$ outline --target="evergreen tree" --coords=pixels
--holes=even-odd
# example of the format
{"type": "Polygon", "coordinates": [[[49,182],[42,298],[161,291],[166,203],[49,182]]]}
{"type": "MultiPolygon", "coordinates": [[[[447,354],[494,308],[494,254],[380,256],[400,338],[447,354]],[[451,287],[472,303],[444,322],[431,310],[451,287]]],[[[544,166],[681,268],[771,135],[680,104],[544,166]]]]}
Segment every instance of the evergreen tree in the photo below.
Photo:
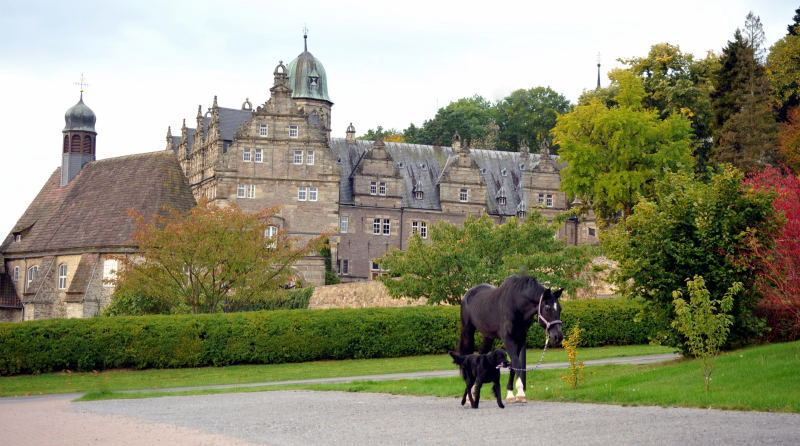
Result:
{"type": "Polygon", "coordinates": [[[789,35],[797,36],[800,35],[800,29],[796,28],[800,25],[800,7],[795,10],[796,15],[793,18],[793,22],[787,26],[788,34],[789,35]]]}
{"type": "Polygon", "coordinates": [[[730,162],[745,171],[751,171],[774,161],[774,153],[777,141],[777,125],[771,106],[769,83],[764,67],[758,60],[757,52],[763,40],[763,32],[758,18],[749,13],[744,36],[738,28],[735,33],[733,41],[729,41],[720,58],[720,68],[716,81],[716,88],[712,96],[715,117],[713,133],[714,137],[713,158],[719,162],[730,162]]]}

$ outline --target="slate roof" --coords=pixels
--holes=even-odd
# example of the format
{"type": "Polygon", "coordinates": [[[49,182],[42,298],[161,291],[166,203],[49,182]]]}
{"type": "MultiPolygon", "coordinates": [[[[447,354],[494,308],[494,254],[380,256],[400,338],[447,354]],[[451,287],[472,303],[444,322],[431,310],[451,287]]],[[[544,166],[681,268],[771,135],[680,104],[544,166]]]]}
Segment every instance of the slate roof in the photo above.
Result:
{"type": "MultiPolygon", "coordinates": [[[[385,146],[391,156],[405,183],[403,194],[403,207],[438,210],[441,208],[436,187],[443,173],[459,155],[450,147],[446,147],[390,142],[384,142],[385,146]],[[423,193],[423,200],[415,200],[413,193],[418,187],[423,193]]],[[[515,215],[522,202],[528,208],[532,203],[530,198],[524,196],[523,178],[534,170],[541,160],[541,154],[530,154],[526,163],[519,152],[470,149],[469,155],[476,162],[487,186],[487,212],[491,214],[515,215]],[[501,195],[505,197],[505,205],[499,204],[501,195]]],[[[341,204],[354,204],[351,176],[367,152],[373,145],[373,141],[357,140],[349,144],[345,138],[332,138],[330,146],[341,169],[340,200],[341,204]]]]}
{"type": "MultiPolygon", "coordinates": [[[[232,142],[238,128],[252,118],[253,114],[253,110],[247,110],[218,107],[219,113],[220,136],[223,141],[228,142],[232,142]]],[[[188,146],[187,153],[191,153],[196,132],[196,128],[188,128],[188,146]]],[[[203,133],[207,135],[211,120],[210,116],[203,119],[203,133]]],[[[177,138],[178,143],[174,147],[180,142],[180,137],[173,137],[173,142],[177,138]]],[[[177,154],[177,149],[174,150],[177,154]]]]}
{"type": "Polygon", "coordinates": [[[64,187],[60,187],[60,168],[56,169],[0,247],[0,251],[7,257],[23,254],[61,250],[91,250],[107,248],[126,248],[133,247],[132,237],[135,227],[134,221],[128,213],[128,209],[135,209],[146,217],[162,212],[165,206],[180,210],[189,210],[195,202],[175,155],[165,151],[153,152],[105,159],[88,163],[76,177],[64,187]],[[23,239],[19,242],[14,242],[14,233],[21,233],[23,239]]]}

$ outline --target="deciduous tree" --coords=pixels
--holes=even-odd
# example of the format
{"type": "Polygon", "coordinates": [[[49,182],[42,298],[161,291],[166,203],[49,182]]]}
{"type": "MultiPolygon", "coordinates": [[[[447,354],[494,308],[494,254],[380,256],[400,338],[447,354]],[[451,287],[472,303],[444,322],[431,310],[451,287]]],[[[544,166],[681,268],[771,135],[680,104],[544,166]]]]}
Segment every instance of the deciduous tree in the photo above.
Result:
{"type": "MultiPolygon", "coordinates": [[[[543,140],[550,142],[550,131],[555,125],[557,116],[569,111],[571,105],[565,97],[548,87],[537,87],[526,90],[522,89],[516,90],[499,102],[495,108],[496,121],[499,127],[499,143],[501,149],[515,151],[519,150],[520,142],[526,139],[531,147],[538,147],[543,140]]],[[[553,150],[557,151],[557,146],[551,146],[553,150]]]]}
{"type": "Polygon", "coordinates": [[[641,80],[628,71],[618,70],[610,74],[617,88],[616,107],[609,107],[597,99],[560,117],[553,131],[555,142],[561,145],[560,154],[566,166],[562,171],[562,189],[590,204],[599,217],[606,222],[614,221],[620,213],[624,221],[630,214],[633,206],[640,198],[651,195],[653,181],[663,177],[667,172],[692,168],[694,162],[691,153],[691,127],[687,118],[680,114],[673,114],[664,119],[660,119],[657,111],[643,108],[642,101],[646,94],[641,80]]]}
{"type": "Polygon", "coordinates": [[[274,208],[252,214],[243,212],[235,205],[221,207],[203,202],[184,215],[172,210],[166,215],[156,215],[153,221],[146,221],[140,214],[132,212],[138,226],[134,238],[141,253],[125,260],[117,280],[117,289],[121,293],[134,294],[161,301],[151,305],[159,309],[183,307],[187,312],[196,313],[221,312],[227,303],[243,303],[254,302],[280,290],[298,279],[291,265],[312,251],[322,248],[323,237],[317,237],[302,245],[282,230],[270,238],[265,231],[278,210],[274,208]]]}
{"type": "Polygon", "coordinates": [[[547,223],[537,212],[522,221],[512,218],[507,223],[497,225],[486,215],[479,218],[469,217],[463,226],[441,221],[432,225],[427,242],[416,236],[412,237],[405,251],[395,249],[379,259],[380,265],[390,271],[392,276],[381,279],[393,297],[426,298],[429,304],[458,304],[466,290],[481,283],[489,283],[497,285],[509,275],[524,270],[546,284],[571,290],[584,285],[577,277],[582,268],[590,261],[592,248],[569,246],[555,237],[556,227],[547,223]]]}

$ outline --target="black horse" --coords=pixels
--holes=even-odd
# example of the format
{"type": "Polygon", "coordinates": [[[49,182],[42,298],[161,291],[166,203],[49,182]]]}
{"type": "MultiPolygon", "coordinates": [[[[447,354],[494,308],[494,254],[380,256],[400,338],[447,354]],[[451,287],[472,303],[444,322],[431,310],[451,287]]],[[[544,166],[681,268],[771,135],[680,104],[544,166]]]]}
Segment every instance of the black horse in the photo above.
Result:
{"type": "Polygon", "coordinates": [[[474,352],[474,334],[476,329],[483,335],[484,339],[480,352],[485,353],[491,350],[494,339],[501,339],[512,360],[507,390],[507,401],[514,401],[513,389],[515,370],[517,376],[517,401],[524,402],[526,385],[526,342],[528,331],[537,315],[539,324],[544,328],[552,345],[559,345],[563,338],[560,319],[561,305],[557,302],[563,290],[554,291],[542,285],[533,277],[522,274],[509,276],[498,288],[488,284],[480,284],[467,291],[462,300],[461,307],[461,336],[459,354],[466,355],[474,352]]]}

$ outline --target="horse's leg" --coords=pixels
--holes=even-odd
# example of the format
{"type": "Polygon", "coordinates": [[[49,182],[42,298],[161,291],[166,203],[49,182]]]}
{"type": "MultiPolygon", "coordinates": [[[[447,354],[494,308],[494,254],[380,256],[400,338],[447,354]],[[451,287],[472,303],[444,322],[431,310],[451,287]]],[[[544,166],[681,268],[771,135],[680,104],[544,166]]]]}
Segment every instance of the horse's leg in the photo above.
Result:
{"type": "Polygon", "coordinates": [[[461,336],[459,350],[459,354],[464,355],[470,354],[474,352],[474,341],[475,327],[469,322],[468,318],[462,315],[461,326],[461,336]]]}
{"type": "Polygon", "coordinates": [[[492,338],[484,337],[483,340],[480,350],[480,354],[485,354],[490,352],[492,348],[494,343],[494,339],[492,338]]]}
{"type": "Polygon", "coordinates": [[[516,369],[521,369],[525,366],[520,366],[519,363],[517,345],[511,338],[504,338],[503,341],[511,358],[511,365],[507,387],[507,391],[506,402],[515,402],[514,392],[513,394],[515,376],[522,372],[517,373],[516,369]]]}
{"type": "Polygon", "coordinates": [[[481,387],[483,383],[481,377],[477,377],[474,387],[475,388],[473,404],[472,403],[472,408],[473,408],[477,409],[479,405],[481,387]]]}
{"type": "MultiPolygon", "coordinates": [[[[526,371],[520,371],[517,384],[517,394],[516,398],[518,402],[526,402],[526,371]]],[[[526,343],[524,339],[520,348],[520,363],[522,364],[521,368],[524,369],[526,368],[526,343]]]]}

